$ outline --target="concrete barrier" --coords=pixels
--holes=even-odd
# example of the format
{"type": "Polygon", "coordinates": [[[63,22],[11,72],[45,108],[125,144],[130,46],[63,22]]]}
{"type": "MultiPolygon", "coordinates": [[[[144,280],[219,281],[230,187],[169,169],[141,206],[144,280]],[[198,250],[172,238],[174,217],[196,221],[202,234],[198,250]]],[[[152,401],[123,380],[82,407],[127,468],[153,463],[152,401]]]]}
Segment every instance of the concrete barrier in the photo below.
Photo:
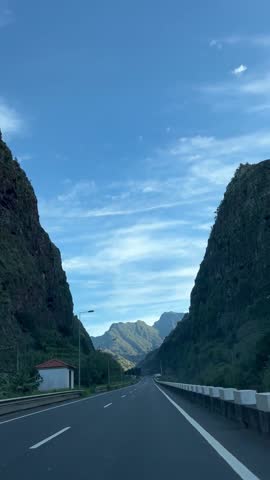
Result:
{"type": "Polygon", "coordinates": [[[217,387],[210,387],[209,390],[210,396],[213,397],[217,398],[221,395],[219,393],[219,388],[217,387]]]}
{"type": "Polygon", "coordinates": [[[209,397],[210,393],[210,387],[208,386],[203,386],[203,392],[202,390],[203,395],[208,395],[209,397]]]}
{"type": "MultiPolygon", "coordinates": [[[[270,393],[258,393],[253,390],[237,390],[233,388],[210,387],[208,386],[181,384],[183,388],[178,389],[179,395],[192,402],[196,403],[214,413],[219,414],[233,421],[238,422],[243,426],[250,429],[254,429],[262,433],[270,434],[270,393]]],[[[169,388],[175,388],[175,382],[167,382],[159,381],[157,382],[169,388]]]]}
{"type": "Polygon", "coordinates": [[[256,405],[258,410],[265,412],[270,412],[270,393],[256,393],[256,405]]]}
{"type": "Polygon", "coordinates": [[[220,388],[220,397],[222,400],[229,401],[234,401],[234,393],[236,390],[237,389],[229,388],[220,388]]]}
{"type": "Polygon", "coordinates": [[[70,390],[61,392],[51,393],[29,396],[22,397],[18,397],[0,400],[0,416],[20,411],[34,408],[50,404],[63,402],[69,400],[77,398],[81,396],[83,391],[81,390],[70,390]]]}
{"type": "Polygon", "coordinates": [[[234,393],[234,400],[236,404],[241,405],[256,405],[256,391],[254,390],[235,390],[234,393]]]}

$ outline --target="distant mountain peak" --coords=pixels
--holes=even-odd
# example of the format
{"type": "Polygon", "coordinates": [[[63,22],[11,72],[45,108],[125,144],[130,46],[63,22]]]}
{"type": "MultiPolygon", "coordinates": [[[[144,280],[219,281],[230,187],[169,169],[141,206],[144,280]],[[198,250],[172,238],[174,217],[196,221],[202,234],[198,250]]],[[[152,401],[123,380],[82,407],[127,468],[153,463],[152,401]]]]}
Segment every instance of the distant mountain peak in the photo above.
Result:
{"type": "Polygon", "coordinates": [[[165,312],[153,326],[148,325],[146,322],[140,319],[134,322],[116,322],[112,323],[109,329],[103,335],[91,338],[95,347],[110,352],[117,357],[124,367],[124,361],[128,362],[130,368],[131,367],[143,359],[147,353],[160,346],[163,340],[171,331],[176,325],[178,321],[182,318],[184,314],[172,312],[165,312]]]}
{"type": "Polygon", "coordinates": [[[159,334],[163,340],[173,329],[174,329],[179,321],[183,319],[184,313],[178,313],[170,311],[171,312],[164,312],[161,316],[159,320],[154,323],[153,327],[158,330],[159,334]]]}

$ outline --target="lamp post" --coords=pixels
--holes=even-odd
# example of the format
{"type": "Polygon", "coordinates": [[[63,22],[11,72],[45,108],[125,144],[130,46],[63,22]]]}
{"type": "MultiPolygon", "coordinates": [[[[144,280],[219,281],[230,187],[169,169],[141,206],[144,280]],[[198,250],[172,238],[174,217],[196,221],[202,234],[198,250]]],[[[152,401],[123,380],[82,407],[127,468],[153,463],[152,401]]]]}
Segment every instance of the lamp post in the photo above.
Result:
{"type": "Polygon", "coordinates": [[[85,314],[92,313],[95,311],[93,310],[89,310],[87,311],[79,312],[78,316],[79,320],[78,335],[78,387],[80,390],[81,384],[81,316],[85,314]]]}

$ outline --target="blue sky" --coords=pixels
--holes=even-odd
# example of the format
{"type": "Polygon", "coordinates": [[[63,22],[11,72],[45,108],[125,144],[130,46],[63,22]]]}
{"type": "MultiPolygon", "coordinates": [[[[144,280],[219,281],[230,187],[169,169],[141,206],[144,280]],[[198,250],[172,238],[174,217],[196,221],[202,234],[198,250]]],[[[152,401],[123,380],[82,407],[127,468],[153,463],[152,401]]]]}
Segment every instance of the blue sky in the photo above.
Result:
{"type": "Polygon", "coordinates": [[[90,334],[101,334],[112,322],[142,319],[152,324],[165,310],[186,311],[197,270],[203,258],[215,211],[222,198],[226,186],[240,162],[256,162],[270,157],[270,6],[268,1],[239,0],[235,1],[155,0],[90,0],[68,1],[0,0],[0,126],[7,141],[31,180],[38,197],[41,222],[60,250],[74,300],[75,313],[93,307],[96,313],[83,319],[90,334]]]}

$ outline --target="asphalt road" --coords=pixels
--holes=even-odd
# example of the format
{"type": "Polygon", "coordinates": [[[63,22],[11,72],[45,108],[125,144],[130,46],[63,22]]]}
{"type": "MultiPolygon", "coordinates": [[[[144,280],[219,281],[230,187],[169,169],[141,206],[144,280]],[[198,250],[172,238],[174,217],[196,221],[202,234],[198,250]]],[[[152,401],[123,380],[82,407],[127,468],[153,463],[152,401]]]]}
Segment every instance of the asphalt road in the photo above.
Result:
{"type": "Polygon", "coordinates": [[[158,389],[150,377],[140,381],[137,385],[60,405],[0,418],[0,479],[7,480],[34,479],[65,480],[69,479],[112,480],[163,479],[196,480],[200,479],[215,480],[257,480],[270,480],[270,442],[268,438],[241,428],[236,424],[208,412],[200,407],[191,404],[167,389],[158,389]]]}

